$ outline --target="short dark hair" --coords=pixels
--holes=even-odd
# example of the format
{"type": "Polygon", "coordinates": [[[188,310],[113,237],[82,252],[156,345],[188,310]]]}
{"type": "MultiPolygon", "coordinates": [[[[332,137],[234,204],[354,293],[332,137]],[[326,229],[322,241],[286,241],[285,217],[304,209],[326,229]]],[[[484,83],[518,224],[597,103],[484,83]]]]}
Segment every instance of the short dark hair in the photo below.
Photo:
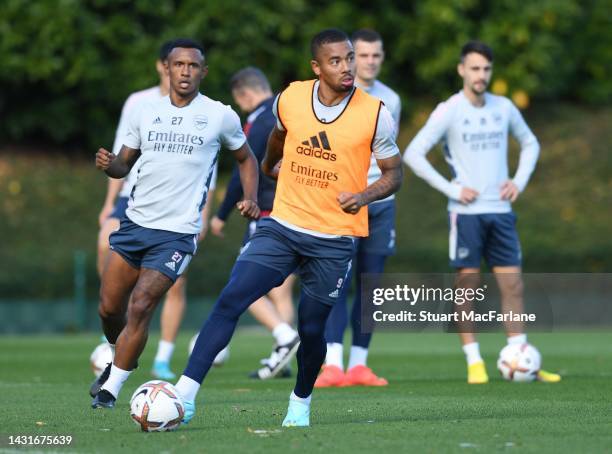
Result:
{"type": "Polygon", "coordinates": [[[160,61],[165,62],[167,59],[169,54],[172,49],[172,47],[173,41],[165,41],[160,47],[159,51],[159,55],[158,57],[160,61]]]}
{"type": "Polygon", "coordinates": [[[263,91],[271,91],[270,85],[268,80],[264,73],[258,68],[252,66],[248,66],[236,72],[230,79],[230,90],[241,90],[247,88],[263,91]]]}
{"type": "Polygon", "coordinates": [[[356,31],[352,33],[351,39],[354,44],[357,41],[363,41],[372,43],[379,41],[383,42],[381,35],[376,31],[372,29],[367,28],[363,28],[356,31]]]}
{"type": "Polygon", "coordinates": [[[331,28],[322,31],[318,33],[312,38],[311,43],[311,50],[312,58],[316,59],[319,51],[322,46],[326,44],[342,42],[346,41],[350,41],[349,37],[346,33],[341,30],[335,28],[331,28]]]}
{"type": "Polygon", "coordinates": [[[191,48],[199,50],[205,59],[205,52],[203,46],[197,41],[193,39],[189,38],[177,38],[172,40],[165,43],[167,52],[166,56],[166,60],[174,48],[191,48]]]}
{"type": "Polygon", "coordinates": [[[462,48],[460,57],[460,61],[463,62],[465,57],[466,56],[471,53],[477,53],[485,57],[489,62],[493,62],[493,52],[491,48],[483,42],[473,40],[466,43],[462,48]]]}

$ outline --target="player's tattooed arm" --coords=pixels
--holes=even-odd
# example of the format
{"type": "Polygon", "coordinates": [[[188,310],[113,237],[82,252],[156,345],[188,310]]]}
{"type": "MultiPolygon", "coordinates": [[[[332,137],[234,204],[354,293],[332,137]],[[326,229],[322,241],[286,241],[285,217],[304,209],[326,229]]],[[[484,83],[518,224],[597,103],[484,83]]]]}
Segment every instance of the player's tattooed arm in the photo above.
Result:
{"type": "Polygon", "coordinates": [[[378,165],[382,172],[382,176],[363,191],[359,193],[355,193],[343,192],[338,195],[337,199],[343,211],[352,214],[359,212],[360,208],[374,201],[385,198],[396,192],[400,189],[403,175],[400,155],[398,154],[386,159],[377,160],[378,165]]]}
{"type": "Polygon", "coordinates": [[[134,164],[140,156],[141,152],[137,149],[133,149],[123,145],[118,155],[116,155],[101,147],[96,154],[96,167],[101,170],[103,170],[110,178],[124,178],[130,171],[134,164]]]}
{"type": "Polygon", "coordinates": [[[269,136],[267,146],[266,153],[262,162],[261,168],[263,173],[269,177],[277,180],[283,153],[284,144],[286,136],[286,131],[282,131],[275,126],[269,136]]]}
{"type": "Polygon", "coordinates": [[[257,219],[260,214],[260,210],[257,204],[258,182],[259,178],[258,163],[249,145],[246,141],[239,149],[233,151],[234,156],[238,164],[240,178],[244,196],[243,200],[237,203],[237,207],[242,216],[253,219],[257,219]]]}

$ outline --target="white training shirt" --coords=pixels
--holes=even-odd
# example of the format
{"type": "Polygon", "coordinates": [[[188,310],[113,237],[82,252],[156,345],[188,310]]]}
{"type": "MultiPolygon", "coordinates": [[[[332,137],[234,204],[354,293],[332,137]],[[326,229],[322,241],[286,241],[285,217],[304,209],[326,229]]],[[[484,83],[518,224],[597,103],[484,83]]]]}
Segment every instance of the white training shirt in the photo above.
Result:
{"type": "MultiPolygon", "coordinates": [[[[157,101],[163,97],[159,86],[155,86],[150,88],[133,93],[128,97],[123,106],[118,126],[116,131],[115,138],[112,150],[114,154],[118,155],[124,142],[124,138],[127,133],[128,127],[128,121],[133,111],[140,103],[147,102],[149,103],[157,101]]],[[[133,187],[138,169],[138,161],[133,167],[129,174],[124,178],[124,182],[118,195],[120,197],[129,197],[133,187]]]]}
{"type": "MultiPolygon", "coordinates": [[[[401,100],[398,94],[385,84],[377,80],[375,80],[372,86],[369,87],[359,86],[369,94],[381,100],[392,116],[395,126],[395,133],[394,137],[396,140],[399,132],[401,109],[401,100]]],[[[372,154],[370,166],[368,173],[368,185],[370,185],[379,179],[383,175],[377,163],[376,158],[372,154]]],[[[386,198],[371,203],[376,203],[391,200],[395,198],[395,193],[386,198]]]]}
{"type": "Polygon", "coordinates": [[[246,141],[238,115],[228,106],[199,94],[188,105],[181,108],[172,105],[169,95],[153,103],[141,103],[134,111],[128,122],[128,130],[123,142],[129,148],[140,149],[139,168],[135,184],[126,214],[133,222],[143,227],[189,234],[199,233],[201,229],[201,210],[205,202],[221,146],[231,151],[239,149],[246,141]]]}
{"type": "MultiPolygon", "coordinates": [[[[400,152],[395,140],[396,134],[395,122],[385,105],[382,105],[379,114],[375,135],[372,146],[374,162],[378,159],[386,159],[396,155],[400,152]]],[[[327,106],[321,103],[318,97],[318,90],[319,82],[317,79],[314,86],[312,99],[313,103],[314,112],[320,122],[327,123],[332,122],[341,115],[352,96],[346,96],[339,104],[332,106],[327,106]]],[[[340,236],[306,229],[276,218],[273,218],[278,222],[287,227],[293,230],[319,237],[326,238],[336,238],[340,236]]],[[[277,120],[277,129],[284,131],[282,124],[278,117],[278,100],[280,95],[277,95],[273,104],[273,112],[277,120]]]]}
{"type": "Polygon", "coordinates": [[[403,158],[418,176],[426,180],[429,184],[449,197],[448,210],[463,214],[502,213],[511,211],[511,203],[500,196],[501,185],[509,178],[507,158],[508,133],[512,134],[520,144],[521,150],[518,168],[513,180],[520,191],[524,190],[535,167],[539,153],[538,141],[525,122],[517,107],[507,98],[486,93],[484,107],[475,107],[461,91],[444,102],[439,104],[429,118],[426,124],[411,142],[407,148],[403,158]],[[446,161],[450,166],[453,177],[450,182],[436,171],[426,158],[426,154],[442,139],[446,161]],[[476,190],[480,194],[475,201],[465,206],[458,201],[462,187],[468,187],[476,190]]]}

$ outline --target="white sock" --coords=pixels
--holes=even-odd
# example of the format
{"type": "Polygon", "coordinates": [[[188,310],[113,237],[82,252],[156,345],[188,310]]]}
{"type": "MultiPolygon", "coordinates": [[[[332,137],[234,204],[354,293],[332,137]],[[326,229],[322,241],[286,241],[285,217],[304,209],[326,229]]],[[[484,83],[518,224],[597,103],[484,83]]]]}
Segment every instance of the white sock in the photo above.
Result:
{"type": "Polygon", "coordinates": [[[368,349],[358,346],[351,346],[349,362],[348,369],[361,365],[365,367],[366,363],[368,354],[368,349]]]}
{"type": "Polygon", "coordinates": [[[465,354],[468,365],[471,365],[478,362],[483,361],[480,353],[479,346],[478,342],[473,342],[462,346],[462,348],[465,354]]]}
{"type": "Polygon", "coordinates": [[[343,344],[339,343],[327,343],[327,352],[325,361],[326,365],[331,365],[339,367],[341,369],[343,369],[343,344]]]}
{"type": "Polygon", "coordinates": [[[157,362],[164,362],[169,363],[173,353],[174,349],[174,343],[162,340],[160,340],[158,346],[157,352],[154,361],[157,362]]]}
{"type": "Polygon", "coordinates": [[[527,343],[527,335],[525,334],[518,334],[520,335],[516,335],[508,337],[507,340],[508,345],[517,345],[515,344],[521,345],[525,343],[527,343]]]}
{"type": "Polygon", "coordinates": [[[288,324],[283,322],[278,325],[273,329],[272,333],[278,345],[285,345],[289,343],[294,339],[296,335],[296,331],[288,324]]]}
{"type": "Polygon", "coordinates": [[[128,371],[118,368],[113,362],[111,369],[109,377],[107,381],[103,384],[102,389],[104,389],[111,393],[116,399],[124,383],[128,378],[132,371],[128,371]]]}
{"type": "Polygon", "coordinates": [[[305,398],[298,397],[292,390],[292,392],[290,396],[290,400],[291,400],[303,403],[303,404],[310,405],[311,403],[312,394],[305,398]]]}
{"type": "Polygon", "coordinates": [[[194,401],[201,385],[194,380],[186,376],[181,375],[175,387],[185,401],[194,401]]]}

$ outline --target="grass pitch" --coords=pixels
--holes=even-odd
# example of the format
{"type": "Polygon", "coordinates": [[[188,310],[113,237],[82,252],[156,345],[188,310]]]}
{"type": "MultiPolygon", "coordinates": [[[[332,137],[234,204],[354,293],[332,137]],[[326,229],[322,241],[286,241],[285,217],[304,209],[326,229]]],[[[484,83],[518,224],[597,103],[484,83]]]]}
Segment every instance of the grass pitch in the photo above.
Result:
{"type": "MultiPolygon", "coordinates": [[[[294,379],[278,379],[262,382],[251,380],[246,376],[269,351],[272,342],[265,333],[246,330],[237,333],[232,342],[229,363],[210,372],[198,398],[196,415],[191,424],[171,433],[142,433],[130,419],[128,401],[135,387],[152,378],[148,375],[157,340],[153,335],[140,362],[141,366],[129,379],[113,411],[92,410],[87,392],[92,376],[88,363],[88,356],[99,341],[95,335],[66,336],[0,337],[0,452],[27,452],[22,448],[7,445],[7,435],[71,434],[74,440],[70,448],[51,448],[59,452],[154,452],[175,453],[198,452],[448,452],[599,452],[612,450],[612,419],[610,412],[612,401],[612,333],[558,333],[531,335],[530,340],[542,351],[545,369],[562,372],[564,379],[560,384],[515,384],[502,381],[495,369],[496,355],[504,342],[503,336],[490,334],[479,337],[492,382],[487,385],[466,385],[464,360],[455,334],[379,334],[375,336],[369,362],[377,373],[389,379],[390,385],[385,388],[339,388],[314,391],[310,429],[280,428],[294,379]]],[[[178,341],[173,366],[178,373],[184,366],[189,335],[185,334],[178,341]]],[[[29,447],[30,451],[49,452],[50,448],[29,447]]]]}

